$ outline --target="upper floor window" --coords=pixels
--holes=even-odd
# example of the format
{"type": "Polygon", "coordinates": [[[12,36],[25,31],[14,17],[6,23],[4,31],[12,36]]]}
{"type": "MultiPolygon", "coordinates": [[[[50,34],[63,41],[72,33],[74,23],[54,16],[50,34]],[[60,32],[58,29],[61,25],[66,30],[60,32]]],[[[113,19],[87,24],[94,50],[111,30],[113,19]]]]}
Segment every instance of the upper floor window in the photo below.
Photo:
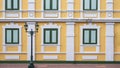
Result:
{"type": "Polygon", "coordinates": [[[17,28],[6,28],[5,31],[5,43],[8,44],[19,44],[19,29],[17,28]]]}
{"type": "Polygon", "coordinates": [[[58,42],[58,29],[44,29],[44,44],[57,44],[58,42]]]}
{"type": "Polygon", "coordinates": [[[5,3],[6,10],[19,10],[19,0],[6,0],[5,3]]]}
{"type": "Polygon", "coordinates": [[[83,0],[83,10],[97,10],[98,4],[98,0],[83,0]]]}
{"type": "Polygon", "coordinates": [[[97,29],[83,29],[83,44],[97,44],[97,29]]]}
{"type": "Polygon", "coordinates": [[[58,0],[44,0],[44,10],[58,10],[58,0]]]}

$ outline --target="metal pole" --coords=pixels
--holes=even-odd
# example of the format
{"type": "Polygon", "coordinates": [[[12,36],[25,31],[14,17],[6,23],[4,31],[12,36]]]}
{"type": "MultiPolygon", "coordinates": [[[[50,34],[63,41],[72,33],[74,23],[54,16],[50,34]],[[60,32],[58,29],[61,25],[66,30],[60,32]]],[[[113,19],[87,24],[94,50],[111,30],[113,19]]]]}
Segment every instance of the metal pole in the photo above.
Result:
{"type": "Polygon", "coordinates": [[[33,59],[33,37],[34,31],[31,29],[30,33],[31,37],[31,57],[30,66],[29,64],[28,68],[34,68],[33,59]]]}

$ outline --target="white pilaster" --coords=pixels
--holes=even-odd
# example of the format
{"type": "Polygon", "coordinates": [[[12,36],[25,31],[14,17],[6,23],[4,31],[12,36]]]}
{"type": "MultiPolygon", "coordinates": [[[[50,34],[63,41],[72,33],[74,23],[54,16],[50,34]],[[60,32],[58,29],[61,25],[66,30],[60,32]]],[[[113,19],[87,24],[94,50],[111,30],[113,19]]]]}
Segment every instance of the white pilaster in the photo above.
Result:
{"type": "Polygon", "coordinates": [[[66,23],[67,25],[67,38],[66,36],[67,40],[67,44],[65,45],[67,45],[66,50],[67,54],[66,52],[66,60],[69,61],[74,61],[74,22],[68,22],[66,23]]]}
{"type": "Polygon", "coordinates": [[[106,23],[106,61],[114,61],[114,23],[106,23]]]}
{"type": "Polygon", "coordinates": [[[67,3],[68,3],[67,6],[68,14],[68,18],[73,18],[74,16],[73,9],[74,11],[74,0],[68,0],[67,3]]]}
{"type": "MultiPolygon", "coordinates": [[[[28,47],[27,46],[28,55],[27,53],[28,60],[30,60],[31,52],[31,36],[29,32],[28,33],[28,42],[27,40],[28,45],[27,43],[28,47]]],[[[28,26],[28,30],[26,31],[31,31],[31,29],[34,31],[35,31],[35,22],[27,22],[28,26]]],[[[35,60],[35,33],[34,33],[33,38],[33,60],[35,60]]]]}
{"type": "Polygon", "coordinates": [[[111,12],[107,12],[106,16],[107,15],[106,17],[109,18],[113,18],[113,10],[112,12],[113,8],[113,0],[106,0],[106,10],[111,12]]]}
{"type": "Polygon", "coordinates": [[[28,14],[29,18],[34,18],[35,16],[35,11],[34,13],[35,7],[35,0],[28,0],[28,10],[29,10],[28,14]]]}

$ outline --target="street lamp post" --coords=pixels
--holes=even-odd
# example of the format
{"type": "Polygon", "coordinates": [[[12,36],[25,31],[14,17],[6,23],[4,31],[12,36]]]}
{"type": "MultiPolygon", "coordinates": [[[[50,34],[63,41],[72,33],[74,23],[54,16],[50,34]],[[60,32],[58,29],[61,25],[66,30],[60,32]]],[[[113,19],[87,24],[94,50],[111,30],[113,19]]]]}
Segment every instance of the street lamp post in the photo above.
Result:
{"type": "Polygon", "coordinates": [[[31,31],[28,31],[28,25],[26,24],[24,25],[26,32],[28,32],[30,34],[31,38],[31,56],[29,57],[31,57],[29,66],[27,67],[30,68],[34,68],[33,57],[33,34],[36,32],[38,32],[39,25],[37,24],[35,25],[35,29],[37,30],[33,31],[31,28],[31,31]]]}

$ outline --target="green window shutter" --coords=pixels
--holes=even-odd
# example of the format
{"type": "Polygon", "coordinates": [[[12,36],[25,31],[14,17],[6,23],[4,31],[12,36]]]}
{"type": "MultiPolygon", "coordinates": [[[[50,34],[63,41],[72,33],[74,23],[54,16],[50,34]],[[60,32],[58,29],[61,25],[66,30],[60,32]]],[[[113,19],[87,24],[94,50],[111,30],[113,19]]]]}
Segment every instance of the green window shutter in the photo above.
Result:
{"type": "Polygon", "coordinates": [[[97,10],[98,4],[98,0],[83,0],[83,10],[97,10]]]}
{"type": "Polygon", "coordinates": [[[90,8],[90,0],[83,0],[83,9],[85,10],[89,10],[90,8]]]}
{"type": "Polygon", "coordinates": [[[8,29],[6,29],[5,32],[5,40],[6,38],[5,43],[11,43],[12,41],[12,31],[8,29]]]}
{"type": "Polygon", "coordinates": [[[83,29],[83,44],[97,44],[97,29],[83,29]]]}
{"type": "Polygon", "coordinates": [[[97,10],[97,0],[91,0],[91,10],[97,10]]]}
{"type": "Polygon", "coordinates": [[[19,43],[19,32],[16,28],[16,30],[13,30],[13,43],[19,43]]]}
{"type": "Polygon", "coordinates": [[[58,10],[58,0],[44,0],[44,10],[58,10]]]}
{"type": "Polygon", "coordinates": [[[19,10],[19,0],[5,0],[6,4],[5,2],[6,10],[19,10]]]}
{"type": "Polygon", "coordinates": [[[44,29],[44,44],[57,44],[58,42],[58,29],[44,29]]]}
{"type": "Polygon", "coordinates": [[[89,30],[84,30],[84,34],[83,32],[84,38],[83,37],[84,41],[83,39],[84,42],[82,43],[89,43],[89,30]]]}
{"type": "Polygon", "coordinates": [[[57,10],[58,8],[58,0],[52,0],[52,8],[53,10],[57,10]]]}
{"type": "Polygon", "coordinates": [[[44,43],[47,44],[45,43],[50,43],[50,30],[45,29],[44,32],[44,43]]]}
{"type": "Polygon", "coordinates": [[[91,30],[91,43],[96,44],[97,42],[97,30],[91,30]]]}
{"type": "Polygon", "coordinates": [[[7,28],[5,30],[5,43],[8,44],[19,44],[19,29],[15,29],[7,28]]]}
{"type": "Polygon", "coordinates": [[[49,10],[50,8],[50,1],[52,0],[44,0],[44,8],[45,10],[49,10]]]}

